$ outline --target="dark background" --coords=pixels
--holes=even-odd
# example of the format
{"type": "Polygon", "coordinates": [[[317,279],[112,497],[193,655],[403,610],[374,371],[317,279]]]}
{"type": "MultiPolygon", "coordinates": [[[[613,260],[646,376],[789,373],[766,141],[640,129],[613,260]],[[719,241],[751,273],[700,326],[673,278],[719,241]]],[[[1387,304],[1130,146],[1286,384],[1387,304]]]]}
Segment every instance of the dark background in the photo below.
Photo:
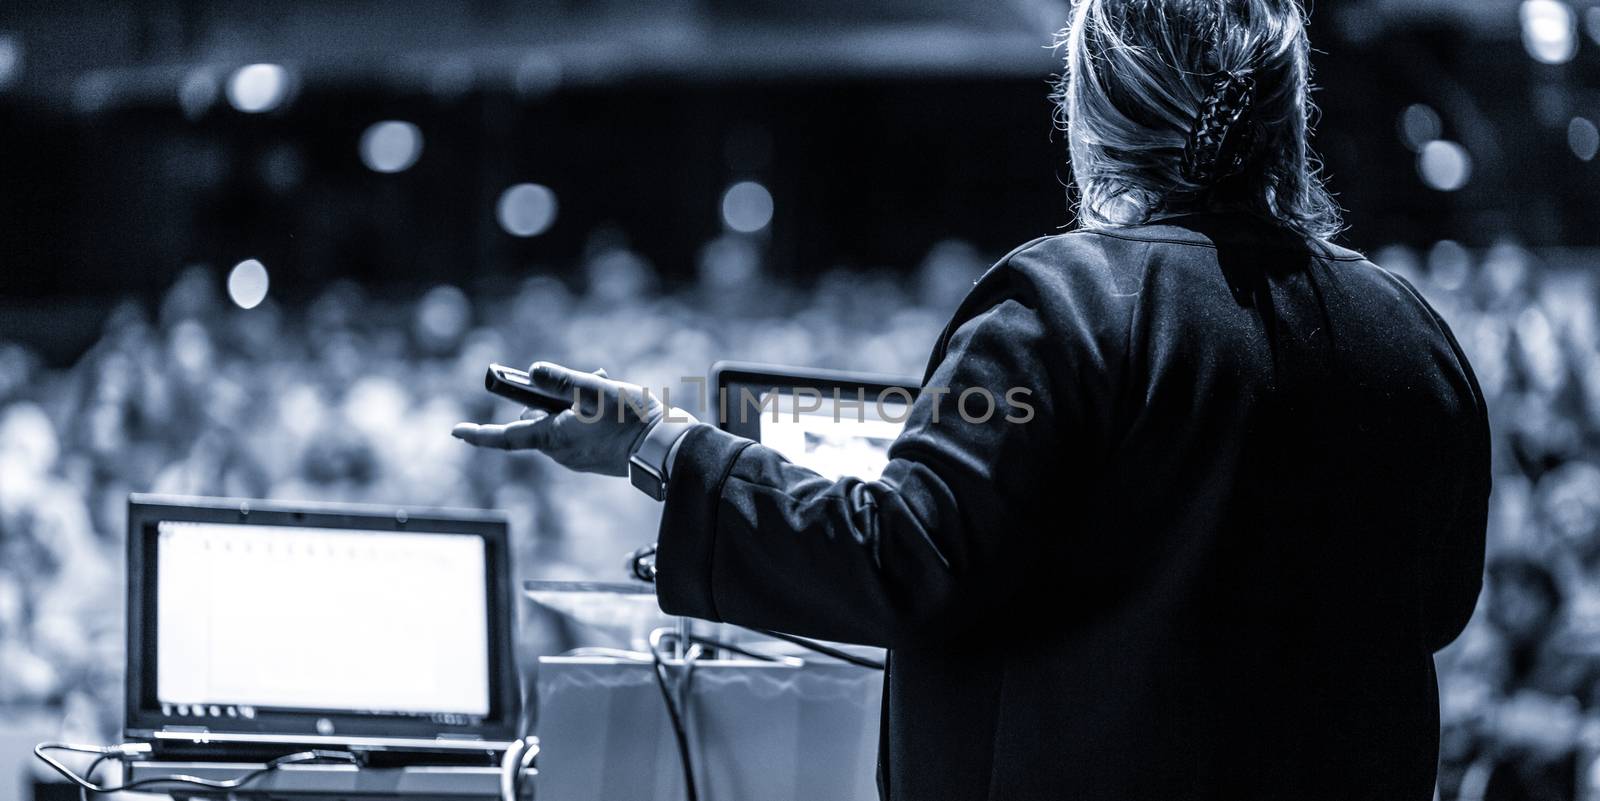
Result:
{"type": "MultiPolygon", "coordinates": [[[[1050,34],[1066,17],[1064,2],[909,2],[854,3],[300,3],[8,4],[0,16],[23,53],[0,103],[6,155],[0,162],[0,250],[5,259],[0,336],[31,341],[57,363],[69,361],[91,340],[86,321],[129,292],[153,299],[185,265],[258,258],[270,266],[278,296],[305,297],[340,276],[387,286],[444,281],[490,285],[535,266],[572,263],[597,227],[614,226],[669,279],[689,276],[696,250],[719,230],[716,199],[731,180],[760,179],[777,199],[768,252],[776,273],[801,277],[833,264],[909,268],[937,240],[960,236],[990,255],[1069,224],[1065,147],[1052,123],[1047,84],[1057,67],[1050,34]],[[267,114],[245,114],[215,95],[202,111],[184,113],[179,88],[196,75],[221,83],[236,66],[256,60],[283,62],[293,78],[289,101],[267,114]],[[560,220],[547,234],[522,241],[495,230],[492,205],[502,187],[531,175],[556,191],[560,220]],[[399,175],[375,175],[358,162],[353,142],[378,118],[417,123],[426,141],[421,162],[399,175]]],[[[1569,119],[1597,107],[1600,61],[1587,52],[1560,66],[1530,60],[1519,41],[1517,3],[1323,3],[1312,18],[1322,119],[1316,143],[1352,225],[1344,243],[1363,249],[1449,238],[1477,247],[1508,238],[1533,246],[1600,244],[1594,164],[1574,158],[1566,140],[1569,119]],[[1442,138],[1463,142],[1474,161],[1469,184],[1450,194],[1426,187],[1395,127],[1400,110],[1416,102],[1437,110],[1442,138]]]]}

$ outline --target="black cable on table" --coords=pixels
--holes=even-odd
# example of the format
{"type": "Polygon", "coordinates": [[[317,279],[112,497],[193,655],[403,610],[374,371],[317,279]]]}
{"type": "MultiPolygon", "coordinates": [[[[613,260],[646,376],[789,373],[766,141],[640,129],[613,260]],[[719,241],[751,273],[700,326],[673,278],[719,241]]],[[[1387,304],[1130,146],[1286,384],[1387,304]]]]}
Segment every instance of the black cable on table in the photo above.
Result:
{"type": "Polygon", "coordinates": [[[782,662],[783,658],[768,654],[760,653],[737,645],[701,635],[691,633],[687,636],[691,642],[744,656],[751,659],[768,662],[782,662]]]}
{"type": "Polygon", "coordinates": [[[885,665],[878,661],[858,656],[807,638],[756,628],[744,627],[751,631],[796,645],[823,655],[858,666],[881,671],[885,670],[885,665]]]}
{"type": "Polygon", "coordinates": [[[58,760],[47,755],[47,751],[57,750],[96,754],[98,758],[90,765],[90,774],[104,759],[118,756],[122,751],[114,747],[98,747],[46,742],[35,745],[33,754],[78,787],[81,795],[91,792],[101,794],[137,790],[143,788],[176,785],[199,787],[209,790],[234,790],[245,786],[263,776],[286,765],[320,762],[329,760],[360,764],[359,759],[350,752],[315,749],[277,757],[233,779],[225,780],[212,780],[184,774],[151,777],[115,786],[102,786],[78,775],[58,760]]]}
{"type": "MultiPolygon", "coordinates": [[[[676,638],[680,636],[669,629],[662,629],[652,633],[649,643],[654,675],[672,726],[684,778],[687,801],[699,801],[687,729],[684,722],[684,714],[688,706],[690,681],[693,674],[694,659],[686,655],[684,672],[679,684],[678,698],[674,697],[667,674],[666,660],[660,649],[660,641],[668,636],[676,638]]],[[[840,650],[806,638],[762,629],[744,627],[751,631],[799,646],[803,648],[856,666],[881,671],[885,670],[885,664],[840,650]]],[[[657,575],[654,560],[656,548],[653,544],[634,551],[628,558],[628,570],[634,579],[653,584],[657,575]]],[[[784,661],[780,658],[707,637],[690,634],[685,638],[691,642],[765,661],[784,661]]]]}
{"type": "Polygon", "coordinates": [[[684,778],[687,801],[698,801],[698,796],[687,731],[678,702],[670,688],[668,683],[666,660],[660,649],[660,641],[665,630],[659,630],[651,636],[649,644],[656,681],[668,713],[678,748],[684,778]]]}
{"type": "MultiPolygon", "coordinates": [[[[93,783],[93,777],[96,770],[102,763],[115,757],[110,753],[103,753],[96,756],[89,765],[84,774],[84,778],[87,783],[93,783]]],[[[80,796],[80,801],[88,801],[88,789],[81,785],[77,788],[80,796]]]]}
{"type": "MultiPolygon", "coordinates": [[[[883,663],[846,652],[807,638],[753,627],[740,627],[753,632],[784,641],[856,666],[882,671],[887,668],[883,663]]],[[[658,545],[653,543],[633,551],[628,557],[627,566],[630,575],[641,582],[655,584],[657,575],[655,560],[658,545]]],[[[710,642],[718,647],[755,658],[767,658],[729,645],[710,642]]]]}

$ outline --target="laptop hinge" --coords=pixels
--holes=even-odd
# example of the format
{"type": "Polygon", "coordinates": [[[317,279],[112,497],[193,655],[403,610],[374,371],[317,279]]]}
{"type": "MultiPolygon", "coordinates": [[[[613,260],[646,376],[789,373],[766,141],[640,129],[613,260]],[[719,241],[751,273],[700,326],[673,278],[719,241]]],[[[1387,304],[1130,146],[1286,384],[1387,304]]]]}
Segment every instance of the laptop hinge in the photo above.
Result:
{"type": "Polygon", "coordinates": [[[204,726],[168,725],[162,727],[161,731],[182,734],[209,734],[209,728],[204,726]]]}

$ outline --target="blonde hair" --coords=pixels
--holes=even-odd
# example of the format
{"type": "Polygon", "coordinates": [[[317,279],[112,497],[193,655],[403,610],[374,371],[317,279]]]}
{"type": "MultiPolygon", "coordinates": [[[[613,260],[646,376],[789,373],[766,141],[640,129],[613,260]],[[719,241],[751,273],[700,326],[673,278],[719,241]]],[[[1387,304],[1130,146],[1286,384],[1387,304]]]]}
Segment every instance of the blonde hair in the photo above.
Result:
{"type": "Polygon", "coordinates": [[[1237,210],[1267,219],[1311,237],[1327,239],[1341,231],[1340,210],[1322,184],[1319,165],[1307,142],[1313,113],[1304,12],[1298,0],[1075,0],[1071,24],[1060,36],[1066,47],[1067,72],[1057,88],[1058,118],[1066,128],[1074,177],[1079,191],[1078,217],[1088,227],[1145,223],[1160,215],[1202,211],[1237,210]],[[1217,182],[1198,178],[1183,168],[1184,153],[1199,114],[1220,76],[1247,75],[1254,82],[1253,101],[1241,124],[1249,126],[1254,140],[1240,174],[1217,182]]]}

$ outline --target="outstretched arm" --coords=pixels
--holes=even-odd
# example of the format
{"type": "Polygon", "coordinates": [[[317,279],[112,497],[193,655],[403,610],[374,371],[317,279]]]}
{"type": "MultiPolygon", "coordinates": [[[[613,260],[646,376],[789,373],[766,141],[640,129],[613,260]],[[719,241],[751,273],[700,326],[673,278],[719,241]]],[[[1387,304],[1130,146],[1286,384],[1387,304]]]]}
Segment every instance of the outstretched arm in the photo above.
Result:
{"type": "MultiPolygon", "coordinates": [[[[774,450],[704,425],[692,426],[676,445],[659,539],[658,595],[667,612],[864,644],[896,645],[959,625],[1003,601],[1036,552],[1037,527],[1027,525],[1060,463],[1058,429],[1062,424],[1045,368],[1057,343],[1047,336],[1039,314],[1024,301],[1010,296],[970,315],[952,331],[890,452],[891,461],[878,481],[828,480],[787,461],[774,450]]],[[[574,397],[574,408],[554,415],[532,410],[520,421],[502,425],[460,424],[452,434],[476,446],[539,450],[574,470],[626,475],[628,459],[667,411],[635,385],[540,362],[528,372],[544,392],[574,397]]]]}
{"type": "Polygon", "coordinates": [[[1039,533],[1023,523],[1040,501],[1054,463],[1056,419],[1041,360],[1049,347],[1035,311],[1008,299],[962,324],[956,331],[891,450],[891,462],[877,482],[848,478],[830,482],[760,445],[703,425],[684,435],[672,470],[659,539],[657,591],[664,611],[836,640],[894,647],[942,633],[1001,603],[1025,570],[1039,533]]]}

